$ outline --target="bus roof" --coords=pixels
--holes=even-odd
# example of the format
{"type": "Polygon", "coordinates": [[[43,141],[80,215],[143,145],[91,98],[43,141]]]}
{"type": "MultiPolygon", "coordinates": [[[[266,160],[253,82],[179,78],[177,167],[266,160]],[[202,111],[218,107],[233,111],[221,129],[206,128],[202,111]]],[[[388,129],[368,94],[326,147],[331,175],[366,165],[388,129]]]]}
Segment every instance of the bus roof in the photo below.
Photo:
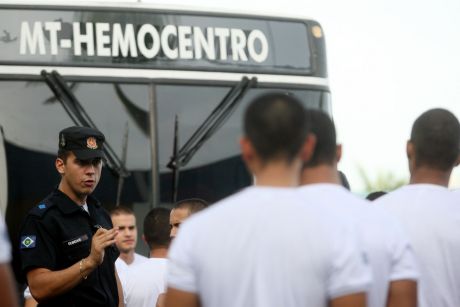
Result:
{"type": "Polygon", "coordinates": [[[53,8],[60,7],[67,8],[101,8],[112,9],[121,8],[131,10],[147,9],[152,10],[162,10],[174,12],[206,13],[224,15],[238,15],[246,17],[262,17],[282,19],[307,20],[316,20],[311,17],[299,14],[295,14],[279,12],[272,12],[261,10],[257,10],[257,11],[249,9],[242,10],[225,8],[223,7],[201,7],[189,5],[170,4],[132,1],[127,0],[119,1],[85,1],[77,0],[69,2],[70,1],[50,0],[35,1],[31,0],[0,0],[0,7],[5,5],[17,7],[22,6],[44,7],[53,8]]]}

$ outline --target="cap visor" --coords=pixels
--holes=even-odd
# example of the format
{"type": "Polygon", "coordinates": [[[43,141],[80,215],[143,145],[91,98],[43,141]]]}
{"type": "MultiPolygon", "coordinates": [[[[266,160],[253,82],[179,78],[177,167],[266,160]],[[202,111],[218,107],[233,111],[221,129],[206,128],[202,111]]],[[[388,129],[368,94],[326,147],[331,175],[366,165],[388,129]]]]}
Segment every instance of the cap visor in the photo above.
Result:
{"type": "Polygon", "coordinates": [[[79,160],[87,160],[97,158],[103,158],[104,156],[103,151],[101,150],[89,150],[83,149],[85,150],[72,150],[72,151],[79,160]]]}

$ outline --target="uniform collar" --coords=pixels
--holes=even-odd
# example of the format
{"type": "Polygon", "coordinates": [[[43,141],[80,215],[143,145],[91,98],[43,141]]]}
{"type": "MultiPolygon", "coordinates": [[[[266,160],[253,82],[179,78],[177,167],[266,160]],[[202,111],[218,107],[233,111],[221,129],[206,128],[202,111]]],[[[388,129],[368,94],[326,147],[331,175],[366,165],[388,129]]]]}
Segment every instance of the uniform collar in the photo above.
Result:
{"type": "MultiPolygon", "coordinates": [[[[72,200],[64,193],[58,189],[55,189],[55,190],[53,194],[53,198],[57,198],[59,201],[55,202],[55,205],[65,214],[70,214],[81,211],[82,210],[81,206],[78,205],[72,200]]],[[[100,207],[100,203],[97,199],[90,195],[88,195],[87,200],[88,208],[91,213],[91,207],[94,206],[98,209],[100,207]]]]}

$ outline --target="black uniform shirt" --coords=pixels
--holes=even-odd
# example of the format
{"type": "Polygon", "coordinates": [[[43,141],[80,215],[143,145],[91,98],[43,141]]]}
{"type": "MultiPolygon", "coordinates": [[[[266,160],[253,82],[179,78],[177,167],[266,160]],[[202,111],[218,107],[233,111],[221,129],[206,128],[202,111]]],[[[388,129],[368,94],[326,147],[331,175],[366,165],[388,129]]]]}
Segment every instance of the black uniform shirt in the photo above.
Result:
{"type": "MultiPolygon", "coordinates": [[[[25,275],[29,270],[36,268],[44,268],[54,271],[63,270],[73,265],[90,254],[92,235],[101,227],[110,230],[113,226],[109,215],[100,205],[98,201],[90,196],[87,199],[89,214],[82,208],[72,201],[67,195],[56,189],[43,201],[29,212],[21,230],[20,245],[20,250],[22,265],[22,269],[25,275]]],[[[65,293],[39,304],[40,307],[51,306],[67,307],[76,306],[118,306],[118,295],[114,264],[119,254],[118,250],[113,246],[106,248],[103,263],[88,275],[87,279],[79,283],[76,287],[65,293]]]]}

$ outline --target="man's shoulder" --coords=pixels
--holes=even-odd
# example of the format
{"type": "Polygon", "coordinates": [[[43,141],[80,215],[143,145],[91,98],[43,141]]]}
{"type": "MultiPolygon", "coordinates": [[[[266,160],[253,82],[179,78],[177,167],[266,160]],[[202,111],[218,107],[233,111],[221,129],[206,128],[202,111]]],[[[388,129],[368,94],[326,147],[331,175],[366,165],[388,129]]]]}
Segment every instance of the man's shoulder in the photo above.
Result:
{"type": "Polygon", "coordinates": [[[167,271],[168,260],[165,258],[148,258],[147,260],[129,269],[126,273],[127,279],[140,283],[144,282],[146,280],[156,280],[160,277],[164,277],[167,271]],[[145,274],[145,272],[150,272],[149,274],[145,274]]]}
{"type": "Polygon", "coordinates": [[[140,264],[148,260],[149,258],[146,257],[137,253],[134,253],[134,260],[133,264],[136,265],[140,264]]]}
{"type": "Polygon", "coordinates": [[[42,218],[49,213],[55,211],[57,202],[59,201],[56,195],[55,191],[53,191],[45,198],[41,201],[34,205],[29,211],[27,217],[38,218],[42,218]]]}

